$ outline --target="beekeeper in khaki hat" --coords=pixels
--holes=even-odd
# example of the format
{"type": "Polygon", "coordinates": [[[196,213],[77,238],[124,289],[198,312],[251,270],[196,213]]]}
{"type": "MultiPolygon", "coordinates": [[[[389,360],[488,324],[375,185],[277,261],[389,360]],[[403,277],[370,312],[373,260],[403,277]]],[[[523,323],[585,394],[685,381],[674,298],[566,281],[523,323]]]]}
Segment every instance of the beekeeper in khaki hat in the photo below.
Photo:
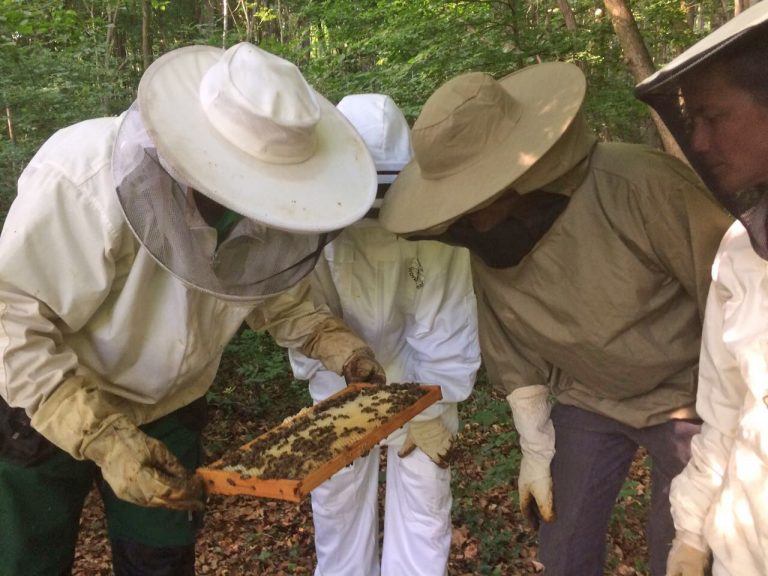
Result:
{"type": "Polygon", "coordinates": [[[693,438],[691,461],[672,484],[670,498],[677,535],[668,560],[669,576],[704,576],[712,553],[712,574],[716,576],[760,576],[768,574],[768,361],[766,320],[768,240],[768,2],[762,1],[738,15],[637,86],[636,94],[659,112],[694,165],[724,207],[737,218],[722,241],[712,271],[713,282],[707,303],[700,364],[697,410],[704,422],[701,433],[693,438]]]}
{"type": "Polygon", "coordinates": [[[576,65],[553,62],[530,66],[497,81],[483,73],[465,73],[445,83],[428,99],[412,130],[415,156],[386,194],[380,218],[386,228],[413,238],[429,237],[469,248],[478,308],[481,349],[490,380],[508,398],[523,453],[518,480],[521,508],[539,527],[539,555],[548,575],[603,574],[605,539],[614,503],[639,447],[645,447],[652,459],[653,496],[648,528],[651,575],[661,576],[674,531],[667,499],[669,483],[688,461],[690,437],[699,429],[694,408],[696,371],[703,307],[709,283],[708,271],[720,237],[730,222],[686,165],[672,157],[640,145],[597,142],[582,116],[586,80],[576,65]]]}
{"type": "Polygon", "coordinates": [[[253,329],[268,329],[281,345],[298,348],[347,380],[383,382],[384,376],[370,349],[339,320],[310,303],[305,279],[332,233],[365,215],[376,195],[376,170],[364,143],[336,108],[310,87],[294,65],[245,42],[226,50],[197,45],[172,51],[151,64],[140,82],[137,100],[123,116],[84,121],[55,133],[26,167],[0,239],[0,333],[2,341],[0,387],[0,574],[63,574],[72,564],[82,501],[98,478],[108,517],[113,562],[116,574],[194,574],[194,533],[202,506],[202,481],[191,472],[200,464],[200,431],[204,424],[205,394],[213,380],[225,346],[245,320],[253,329]]]}
{"type": "MultiPolygon", "coordinates": [[[[451,475],[449,449],[459,426],[457,403],[470,397],[480,362],[476,309],[467,250],[433,242],[409,242],[382,228],[377,218],[379,209],[376,202],[365,218],[347,228],[327,246],[312,276],[315,292],[371,345],[391,382],[412,382],[441,385],[442,398],[383,441],[386,455],[386,493],[383,523],[383,544],[380,551],[378,502],[380,449],[379,445],[312,491],[313,524],[315,529],[316,573],[329,576],[443,576],[447,570],[451,539],[451,475]]],[[[344,96],[337,106],[362,136],[375,162],[381,197],[412,156],[410,130],[406,119],[391,97],[381,94],[355,94],[344,96]]],[[[315,402],[323,400],[345,387],[344,379],[294,350],[289,353],[296,378],[309,380],[309,390],[315,402]]]]}

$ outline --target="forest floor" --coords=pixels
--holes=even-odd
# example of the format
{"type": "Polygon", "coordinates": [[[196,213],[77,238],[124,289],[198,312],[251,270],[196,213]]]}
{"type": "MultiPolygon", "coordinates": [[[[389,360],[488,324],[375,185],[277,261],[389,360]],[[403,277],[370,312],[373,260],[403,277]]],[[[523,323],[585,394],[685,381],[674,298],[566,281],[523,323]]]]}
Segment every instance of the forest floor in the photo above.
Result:
{"type": "MultiPolygon", "coordinates": [[[[481,377],[472,397],[461,405],[462,430],[456,439],[453,465],[453,535],[448,572],[452,576],[513,576],[539,573],[542,567],[536,560],[536,535],[528,527],[516,507],[517,496],[515,481],[519,464],[519,447],[505,401],[495,395],[481,377]]],[[[312,575],[314,567],[313,529],[309,499],[296,503],[244,497],[212,496],[209,500],[204,525],[197,542],[197,574],[202,575],[231,576],[255,576],[312,575]]],[[[242,445],[308,404],[308,394],[296,392],[302,384],[285,377],[261,384],[259,398],[269,398],[270,410],[253,410],[254,396],[252,389],[232,383],[234,374],[225,389],[213,390],[211,419],[205,433],[206,462],[212,462],[226,450],[242,445]]],[[[649,474],[645,455],[639,451],[617,503],[607,541],[607,576],[646,576],[646,550],[643,527],[648,508],[649,474]]],[[[73,576],[107,576],[111,574],[109,547],[106,540],[104,515],[100,500],[95,492],[88,497],[82,520],[73,576]]],[[[380,497],[384,492],[384,482],[380,486],[380,497]]]]}

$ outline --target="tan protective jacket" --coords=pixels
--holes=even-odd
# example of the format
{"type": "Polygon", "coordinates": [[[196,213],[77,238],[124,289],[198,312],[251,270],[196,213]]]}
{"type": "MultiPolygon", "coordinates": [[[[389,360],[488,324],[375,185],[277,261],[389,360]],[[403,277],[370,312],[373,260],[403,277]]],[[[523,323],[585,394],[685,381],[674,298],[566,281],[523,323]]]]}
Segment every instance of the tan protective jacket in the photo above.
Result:
{"type": "MultiPolygon", "coordinates": [[[[152,420],[178,408],[205,394],[213,380],[226,344],[245,320],[255,329],[268,329],[282,346],[301,346],[319,323],[330,317],[327,311],[316,309],[308,297],[308,282],[258,304],[231,304],[188,287],[160,267],[135,239],[119,208],[111,171],[112,146],[121,118],[105,118],[86,121],[59,131],[46,142],[19,179],[18,196],[10,209],[0,241],[0,395],[12,406],[25,408],[30,417],[66,376],[85,374],[109,392],[148,407],[142,421],[152,420]]],[[[354,336],[340,349],[327,351],[322,359],[337,373],[350,351],[365,344],[354,336]]]]}
{"type": "Polygon", "coordinates": [[[638,144],[600,143],[592,151],[584,178],[558,191],[572,195],[569,204],[551,228],[517,267],[492,270],[473,255],[472,265],[478,302],[481,348],[491,381],[505,394],[525,385],[549,384],[558,401],[599,413],[636,427],[658,424],[669,419],[695,417],[696,370],[704,305],[710,281],[709,271],[718,243],[732,219],[709,197],[695,174],[677,159],[638,144]]]}
{"type": "Polygon", "coordinates": [[[673,480],[670,495],[671,508],[676,528],[700,539],[698,546],[702,549],[711,548],[715,557],[714,576],[763,576],[768,573],[768,336],[768,264],[754,252],[744,226],[737,221],[729,230],[723,241],[712,271],[713,283],[707,304],[702,347],[697,409],[704,421],[701,433],[692,438],[692,459],[681,474],[673,480]]]}

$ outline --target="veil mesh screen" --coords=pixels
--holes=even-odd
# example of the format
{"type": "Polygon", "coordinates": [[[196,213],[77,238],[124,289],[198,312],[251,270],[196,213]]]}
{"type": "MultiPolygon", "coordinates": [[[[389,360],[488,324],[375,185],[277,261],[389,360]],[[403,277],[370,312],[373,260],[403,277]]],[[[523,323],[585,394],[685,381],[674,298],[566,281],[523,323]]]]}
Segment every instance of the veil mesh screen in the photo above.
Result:
{"type": "Polygon", "coordinates": [[[282,291],[296,284],[313,269],[322,249],[332,238],[333,234],[295,234],[271,228],[244,217],[222,238],[218,238],[216,229],[207,224],[196,206],[192,190],[176,179],[166,170],[142,125],[138,107],[135,102],[124,119],[118,135],[113,156],[113,170],[118,198],[124,214],[138,240],[161,266],[190,286],[225,299],[254,300],[282,291]]]}

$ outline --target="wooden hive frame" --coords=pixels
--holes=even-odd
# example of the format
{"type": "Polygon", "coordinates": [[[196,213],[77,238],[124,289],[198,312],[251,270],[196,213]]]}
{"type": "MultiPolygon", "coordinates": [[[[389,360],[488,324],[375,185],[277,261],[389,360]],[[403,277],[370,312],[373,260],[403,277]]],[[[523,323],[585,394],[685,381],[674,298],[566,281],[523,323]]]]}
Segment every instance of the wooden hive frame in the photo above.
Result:
{"type": "MultiPolygon", "coordinates": [[[[227,455],[207,467],[199,468],[196,472],[204,479],[208,493],[230,495],[245,495],[299,502],[313,489],[338,471],[369,450],[422,411],[442,398],[440,386],[434,385],[399,384],[380,386],[365,384],[353,384],[331,397],[303,410],[267,432],[240,447],[233,455],[235,460],[248,454],[256,446],[263,448],[262,452],[272,450],[277,442],[290,442],[291,448],[298,434],[292,431],[300,429],[305,437],[315,433],[321,433],[318,423],[346,415],[343,410],[352,411],[355,425],[349,429],[344,425],[342,434],[336,436],[329,453],[321,462],[304,461],[303,468],[309,468],[295,477],[283,478],[260,478],[241,466],[229,466],[227,455]],[[395,413],[377,413],[377,403],[373,400],[361,410],[355,411],[355,402],[362,403],[365,396],[392,397],[406,387],[419,390],[421,396],[403,406],[398,406],[395,413]],[[360,412],[370,413],[370,417],[361,418],[360,412]]],[[[284,450],[282,454],[289,454],[292,450],[284,450]]],[[[272,462],[279,459],[279,455],[273,458],[272,462]]]]}

